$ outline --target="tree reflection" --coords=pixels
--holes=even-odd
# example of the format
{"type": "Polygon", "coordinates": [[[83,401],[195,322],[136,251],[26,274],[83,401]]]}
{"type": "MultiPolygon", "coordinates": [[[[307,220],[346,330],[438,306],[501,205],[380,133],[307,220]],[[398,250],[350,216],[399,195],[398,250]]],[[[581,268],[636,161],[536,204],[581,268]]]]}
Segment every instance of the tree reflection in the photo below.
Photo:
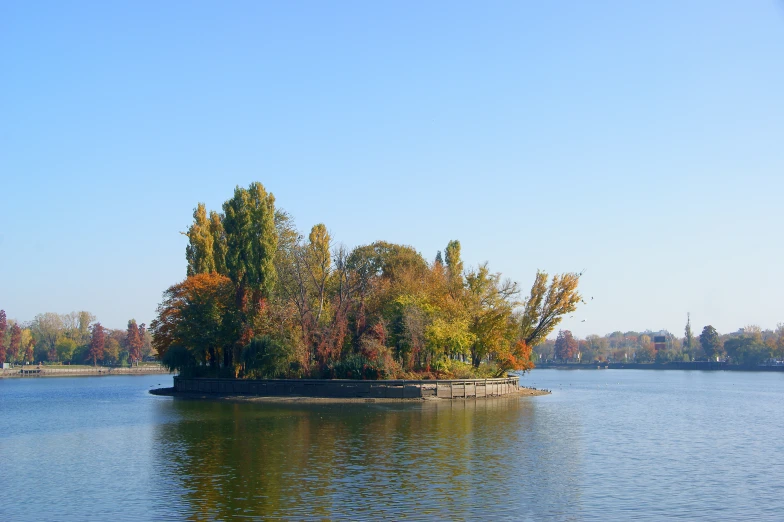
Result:
{"type": "Polygon", "coordinates": [[[159,425],[156,439],[160,454],[163,484],[178,485],[182,515],[194,520],[222,519],[236,516],[271,517],[359,518],[425,515],[455,518],[521,513],[547,514],[553,512],[542,497],[566,499],[575,495],[566,471],[574,464],[574,455],[553,451],[552,440],[542,440],[547,426],[537,426],[536,402],[525,398],[415,403],[331,404],[274,404],[210,402],[176,400],[166,405],[172,409],[174,421],[159,425]],[[559,481],[556,486],[546,477],[557,474],[559,481]]]}

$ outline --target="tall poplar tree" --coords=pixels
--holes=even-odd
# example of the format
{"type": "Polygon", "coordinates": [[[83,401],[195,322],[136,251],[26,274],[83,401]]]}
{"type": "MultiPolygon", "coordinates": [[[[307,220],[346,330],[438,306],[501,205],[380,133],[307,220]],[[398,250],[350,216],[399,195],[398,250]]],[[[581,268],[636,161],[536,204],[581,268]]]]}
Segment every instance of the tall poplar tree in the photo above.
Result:
{"type": "Polygon", "coordinates": [[[251,292],[254,300],[267,297],[271,294],[275,284],[276,275],[274,262],[277,245],[277,235],[275,225],[275,217],[274,196],[266,191],[261,183],[255,182],[246,189],[236,186],[234,196],[223,204],[224,215],[223,226],[226,238],[226,264],[227,274],[237,287],[245,292],[251,292]]]}
{"type": "Polygon", "coordinates": [[[215,271],[222,275],[227,275],[226,264],[226,237],[223,225],[223,218],[221,214],[212,210],[209,215],[209,228],[213,241],[213,249],[212,253],[215,271]]]}
{"type": "Polygon", "coordinates": [[[690,314],[687,313],[687,323],[685,327],[685,335],[684,340],[683,347],[690,355],[694,345],[694,340],[690,324],[690,314]]]}
{"type": "Polygon", "coordinates": [[[7,324],[6,313],[4,310],[0,310],[0,363],[6,362],[6,355],[5,336],[7,328],[7,324]]]}
{"type": "Polygon", "coordinates": [[[186,249],[186,258],[188,262],[187,275],[189,276],[201,273],[208,273],[216,271],[216,266],[213,253],[214,238],[211,229],[211,223],[207,216],[205,205],[203,203],[199,203],[193,214],[194,222],[189,228],[186,234],[189,239],[189,243],[186,249]]]}

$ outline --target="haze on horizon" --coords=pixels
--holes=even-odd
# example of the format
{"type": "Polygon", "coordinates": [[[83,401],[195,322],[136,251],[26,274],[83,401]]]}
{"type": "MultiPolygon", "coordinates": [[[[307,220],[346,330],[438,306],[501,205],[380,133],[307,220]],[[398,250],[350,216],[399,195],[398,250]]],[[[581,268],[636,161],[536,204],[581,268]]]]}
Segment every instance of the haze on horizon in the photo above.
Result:
{"type": "Polygon", "coordinates": [[[129,318],[150,322],[164,289],[185,277],[185,231],[198,201],[217,211],[237,186],[260,180],[304,230],[323,221],[337,241],[352,247],[380,239],[412,245],[430,260],[453,238],[461,241],[466,266],[489,261],[490,267],[530,288],[536,270],[585,272],[580,287],[587,304],[558,326],[579,335],[662,328],[681,336],[688,311],[696,334],[708,323],[724,334],[753,323],[771,329],[784,319],[777,297],[784,292],[781,261],[784,118],[784,11],[780,2],[674,1],[635,5],[625,2],[471,3],[298,5],[279,3],[31,3],[11,1],[0,4],[0,193],[0,306],[12,318],[28,322],[38,313],[89,310],[107,327],[123,328],[129,318]]]}

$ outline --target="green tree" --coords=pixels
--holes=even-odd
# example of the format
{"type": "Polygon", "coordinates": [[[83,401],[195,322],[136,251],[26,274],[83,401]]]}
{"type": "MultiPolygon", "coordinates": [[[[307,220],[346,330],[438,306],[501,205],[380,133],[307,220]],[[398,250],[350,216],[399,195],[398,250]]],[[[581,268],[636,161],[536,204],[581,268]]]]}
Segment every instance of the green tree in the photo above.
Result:
{"type": "Polygon", "coordinates": [[[275,224],[275,215],[274,196],[266,191],[261,183],[254,182],[247,189],[236,187],[234,196],[223,204],[224,215],[223,224],[226,237],[226,262],[227,274],[237,287],[254,293],[254,301],[259,298],[268,297],[275,287],[276,273],[274,263],[278,240],[275,224]]]}
{"type": "Polygon", "coordinates": [[[212,252],[215,269],[219,274],[227,275],[226,260],[226,255],[227,247],[225,231],[223,225],[223,218],[221,214],[212,210],[209,215],[209,229],[213,240],[212,242],[213,248],[212,252]]]}
{"type": "Polygon", "coordinates": [[[723,351],[723,344],[717,332],[713,326],[706,325],[699,337],[702,348],[709,360],[713,360],[715,358],[720,357],[723,351]]]}
{"type": "Polygon", "coordinates": [[[56,349],[57,355],[59,361],[64,362],[70,363],[74,352],[77,346],[76,342],[72,339],[67,337],[61,337],[58,341],[56,345],[56,349]]]}
{"type": "Polygon", "coordinates": [[[694,345],[694,340],[690,324],[690,314],[687,313],[687,323],[685,329],[685,335],[684,339],[683,346],[684,351],[691,355],[694,345]]]}

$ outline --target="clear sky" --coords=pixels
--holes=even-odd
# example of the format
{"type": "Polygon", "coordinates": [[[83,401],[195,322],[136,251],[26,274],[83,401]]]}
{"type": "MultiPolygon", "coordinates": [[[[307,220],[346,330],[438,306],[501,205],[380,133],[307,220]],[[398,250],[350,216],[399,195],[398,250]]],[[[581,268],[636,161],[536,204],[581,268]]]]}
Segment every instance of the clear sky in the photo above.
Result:
{"type": "Polygon", "coordinates": [[[560,325],[580,336],[619,330],[667,329],[681,335],[689,311],[695,331],[711,323],[723,334],[752,323],[769,329],[784,320],[784,247],[782,241],[784,174],[784,4],[770,0],[475,2],[206,2],[190,1],[34,2],[0,1],[0,307],[23,322],[40,313],[89,309],[106,326],[120,328],[131,318],[150,323],[164,288],[185,278],[185,231],[198,201],[217,211],[236,186],[260,180],[304,230],[324,221],[334,238],[350,247],[380,239],[410,244],[430,259],[452,239],[460,239],[467,265],[485,262],[529,289],[537,269],[555,272],[587,270],[580,285],[589,303],[560,325]]]}

